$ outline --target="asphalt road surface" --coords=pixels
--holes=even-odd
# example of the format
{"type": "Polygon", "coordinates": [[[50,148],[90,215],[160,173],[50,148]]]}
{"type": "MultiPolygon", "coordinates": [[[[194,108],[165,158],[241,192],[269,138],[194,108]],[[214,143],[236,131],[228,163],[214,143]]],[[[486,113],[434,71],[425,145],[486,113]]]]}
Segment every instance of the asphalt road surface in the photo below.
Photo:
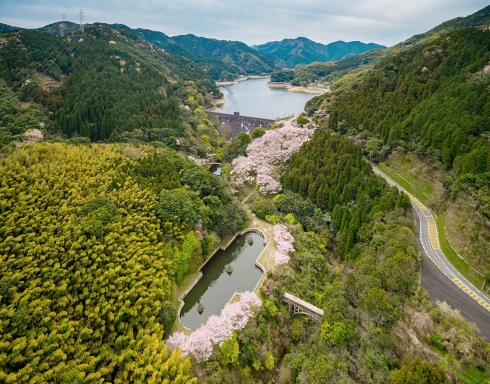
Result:
{"type": "Polygon", "coordinates": [[[475,287],[454,268],[445,256],[440,247],[436,223],[434,217],[428,208],[377,168],[373,163],[374,172],[386,179],[389,184],[397,187],[409,196],[413,207],[419,218],[418,230],[419,234],[419,243],[424,251],[424,261],[422,269],[422,280],[421,285],[429,292],[432,301],[445,301],[454,308],[459,309],[462,315],[469,320],[476,323],[486,340],[490,342],[490,299],[475,287]]]}

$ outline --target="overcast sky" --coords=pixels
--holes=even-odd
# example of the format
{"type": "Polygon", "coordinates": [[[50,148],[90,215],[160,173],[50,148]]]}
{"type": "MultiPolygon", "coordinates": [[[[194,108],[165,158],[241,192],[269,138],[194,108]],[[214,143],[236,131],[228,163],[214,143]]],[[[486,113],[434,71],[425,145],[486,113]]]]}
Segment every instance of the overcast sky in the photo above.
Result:
{"type": "Polygon", "coordinates": [[[0,22],[24,28],[36,28],[61,20],[65,14],[67,20],[76,22],[78,9],[83,8],[86,23],[100,22],[125,24],[133,28],[145,28],[160,31],[171,36],[191,33],[196,35],[221,39],[242,41],[250,45],[303,36],[324,44],[339,40],[350,41],[359,40],[366,43],[372,42],[390,46],[406,39],[415,34],[424,32],[451,18],[469,15],[490,4],[489,0],[220,0],[89,0],[82,1],[65,0],[0,0],[0,22]]]}

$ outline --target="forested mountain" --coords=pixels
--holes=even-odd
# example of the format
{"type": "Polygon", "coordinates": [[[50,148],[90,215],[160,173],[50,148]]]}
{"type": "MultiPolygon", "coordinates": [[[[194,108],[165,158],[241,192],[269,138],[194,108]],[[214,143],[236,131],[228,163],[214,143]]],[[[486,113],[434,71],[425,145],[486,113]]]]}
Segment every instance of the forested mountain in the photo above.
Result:
{"type": "Polygon", "coordinates": [[[56,22],[37,29],[36,30],[40,32],[50,33],[55,35],[62,36],[66,35],[74,31],[79,30],[80,26],[79,24],[68,21],[59,21],[61,22],[56,22]]]}
{"type": "Polygon", "coordinates": [[[424,44],[448,33],[456,30],[468,28],[480,28],[485,29],[490,26],[490,5],[466,17],[459,17],[446,21],[439,25],[424,33],[415,35],[408,39],[389,48],[390,53],[397,50],[424,44]]]}
{"type": "Polygon", "coordinates": [[[380,49],[373,49],[359,55],[355,55],[338,61],[323,63],[315,63],[293,70],[284,70],[271,73],[271,82],[289,82],[293,85],[305,86],[312,83],[319,82],[327,82],[332,83],[346,75],[354,72],[369,68],[375,63],[379,61],[380,58],[384,56],[384,51],[380,49]]]}
{"type": "Polygon", "coordinates": [[[460,175],[470,173],[475,175],[490,172],[490,147],[486,136],[490,131],[490,92],[488,88],[490,81],[490,32],[473,29],[468,29],[451,33],[421,47],[396,54],[381,61],[365,78],[358,88],[342,95],[332,108],[330,127],[346,131],[351,127],[357,130],[366,130],[380,136],[381,144],[393,147],[410,147],[421,153],[439,158],[447,169],[453,169],[460,175]]]}
{"type": "MultiPolygon", "coordinates": [[[[313,82],[328,82],[333,83],[343,77],[342,81],[332,85],[332,90],[339,89],[343,91],[359,83],[362,76],[356,76],[360,73],[378,63],[382,58],[393,55],[401,50],[407,49],[424,44],[452,31],[465,28],[486,28],[490,23],[490,5],[477,12],[466,17],[460,17],[447,21],[432,29],[422,34],[415,35],[408,39],[384,50],[376,50],[370,51],[341,60],[335,63],[316,63],[305,66],[291,72],[274,72],[271,76],[271,81],[288,81],[295,85],[306,85],[313,82]]],[[[312,111],[315,109],[313,105],[319,106],[320,102],[326,99],[327,95],[314,98],[307,110],[312,111]]]]}
{"type": "Polygon", "coordinates": [[[139,28],[133,29],[128,26],[121,24],[115,23],[117,24],[108,24],[112,28],[119,29],[123,29],[133,33],[148,41],[157,45],[163,48],[164,45],[167,44],[170,37],[162,32],[139,28]]]}
{"type": "Polygon", "coordinates": [[[347,42],[339,41],[330,43],[326,45],[312,41],[304,37],[299,37],[295,39],[285,39],[281,41],[270,42],[260,45],[252,47],[261,52],[270,54],[285,62],[289,68],[293,68],[299,64],[310,64],[314,62],[324,62],[341,60],[350,56],[360,54],[366,51],[379,48],[383,49],[387,47],[378,44],[370,43],[366,44],[359,41],[347,42]]]}
{"type": "Polygon", "coordinates": [[[0,23],[0,33],[16,30],[20,29],[17,27],[11,26],[6,24],[0,23]]]}
{"type": "MultiPolygon", "coordinates": [[[[179,103],[186,103],[192,110],[199,106],[211,105],[212,95],[217,97],[221,94],[212,79],[195,63],[182,57],[168,53],[127,31],[115,30],[103,25],[94,25],[85,27],[85,32],[76,31],[64,38],[49,34],[32,31],[13,32],[2,35],[6,42],[0,53],[0,76],[17,95],[22,102],[34,101],[42,104],[49,119],[48,132],[61,134],[68,138],[76,136],[88,137],[93,141],[105,140],[120,141],[158,141],[164,145],[175,147],[177,138],[181,138],[183,148],[191,146],[190,141],[195,136],[191,125],[198,126],[194,118],[183,119],[179,103]],[[51,79],[52,87],[46,86],[46,79],[51,79]]],[[[196,142],[193,149],[205,153],[209,144],[196,142]]]]}
{"type": "MultiPolygon", "coordinates": [[[[68,21],[59,21],[34,30],[41,32],[49,33],[57,35],[65,35],[70,33],[80,28],[79,24],[68,21]]],[[[17,30],[28,30],[30,29],[11,26],[4,24],[0,23],[0,33],[17,30]]]]}
{"type": "MultiPolygon", "coordinates": [[[[365,148],[365,153],[374,160],[383,161],[392,151],[405,152],[415,152],[429,163],[438,165],[447,172],[443,184],[453,198],[464,194],[466,202],[470,204],[473,217],[478,212],[483,217],[480,221],[488,223],[490,218],[490,144],[488,139],[490,135],[490,31],[477,29],[465,29],[450,33],[422,46],[400,52],[383,60],[364,76],[358,87],[339,96],[332,105],[329,124],[332,129],[350,135],[365,148]]],[[[490,267],[487,251],[475,242],[465,256],[484,271],[490,267]]],[[[488,241],[488,233],[483,228],[478,235],[482,241],[488,241]]]]}
{"type": "Polygon", "coordinates": [[[275,70],[284,66],[284,64],[270,56],[259,53],[242,42],[220,40],[202,37],[198,37],[194,35],[183,35],[170,37],[161,32],[144,29],[133,29],[127,26],[120,24],[111,24],[110,26],[114,28],[125,29],[134,33],[155,45],[167,51],[187,58],[195,62],[209,74],[213,79],[222,81],[233,80],[241,75],[255,75],[268,74],[275,70]]]}
{"type": "Polygon", "coordinates": [[[239,74],[248,75],[258,75],[267,74],[276,69],[281,67],[281,63],[270,56],[256,51],[242,42],[219,40],[201,37],[190,34],[186,35],[175,36],[171,38],[172,41],[184,47],[193,53],[208,59],[219,59],[231,65],[239,74]]]}

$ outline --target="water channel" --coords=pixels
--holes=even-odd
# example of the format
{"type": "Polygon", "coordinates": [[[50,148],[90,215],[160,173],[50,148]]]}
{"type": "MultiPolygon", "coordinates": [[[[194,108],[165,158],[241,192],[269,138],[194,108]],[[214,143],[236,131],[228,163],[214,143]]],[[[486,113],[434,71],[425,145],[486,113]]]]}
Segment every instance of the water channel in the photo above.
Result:
{"type": "Polygon", "coordinates": [[[227,101],[226,103],[220,106],[221,113],[233,114],[237,110],[242,116],[257,117],[271,119],[275,119],[278,117],[283,117],[293,113],[298,114],[304,111],[304,103],[316,95],[307,93],[286,91],[286,89],[267,87],[268,78],[263,79],[251,79],[239,82],[233,85],[220,87],[220,89],[227,101]]]}
{"type": "Polygon", "coordinates": [[[222,171],[222,167],[221,164],[214,163],[216,164],[212,164],[209,170],[213,175],[220,176],[222,171]]]}
{"type": "Polygon", "coordinates": [[[257,233],[249,232],[237,237],[226,249],[218,251],[201,270],[203,276],[183,299],[184,303],[179,314],[181,323],[188,328],[194,329],[206,322],[210,315],[218,315],[226,304],[230,301],[235,292],[253,291],[263,275],[263,271],[254,264],[264,248],[264,238],[257,233]],[[197,310],[199,301],[204,305],[204,310],[200,315],[197,310]],[[232,273],[228,274],[225,268],[229,263],[232,267],[232,273]],[[252,245],[247,241],[249,237],[253,240],[252,245]]]}

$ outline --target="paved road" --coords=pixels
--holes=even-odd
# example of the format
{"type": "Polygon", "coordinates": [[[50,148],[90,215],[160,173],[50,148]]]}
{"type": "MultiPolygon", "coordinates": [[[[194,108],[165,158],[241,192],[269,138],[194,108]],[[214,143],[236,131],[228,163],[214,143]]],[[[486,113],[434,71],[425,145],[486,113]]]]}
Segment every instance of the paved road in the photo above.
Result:
{"type": "Polygon", "coordinates": [[[490,299],[461,275],[451,264],[441,250],[439,240],[437,228],[434,217],[429,209],[385,174],[372,163],[374,172],[386,179],[389,184],[395,186],[404,192],[410,197],[412,205],[419,218],[419,225],[420,243],[426,255],[432,263],[425,262],[422,270],[422,286],[427,289],[433,301],[437,299],[441,301],[443,300],[452,306],[460,310],[463,315],[468,319],[475,322],[479,327],[483,336],[490,341],[490,299]]]}

